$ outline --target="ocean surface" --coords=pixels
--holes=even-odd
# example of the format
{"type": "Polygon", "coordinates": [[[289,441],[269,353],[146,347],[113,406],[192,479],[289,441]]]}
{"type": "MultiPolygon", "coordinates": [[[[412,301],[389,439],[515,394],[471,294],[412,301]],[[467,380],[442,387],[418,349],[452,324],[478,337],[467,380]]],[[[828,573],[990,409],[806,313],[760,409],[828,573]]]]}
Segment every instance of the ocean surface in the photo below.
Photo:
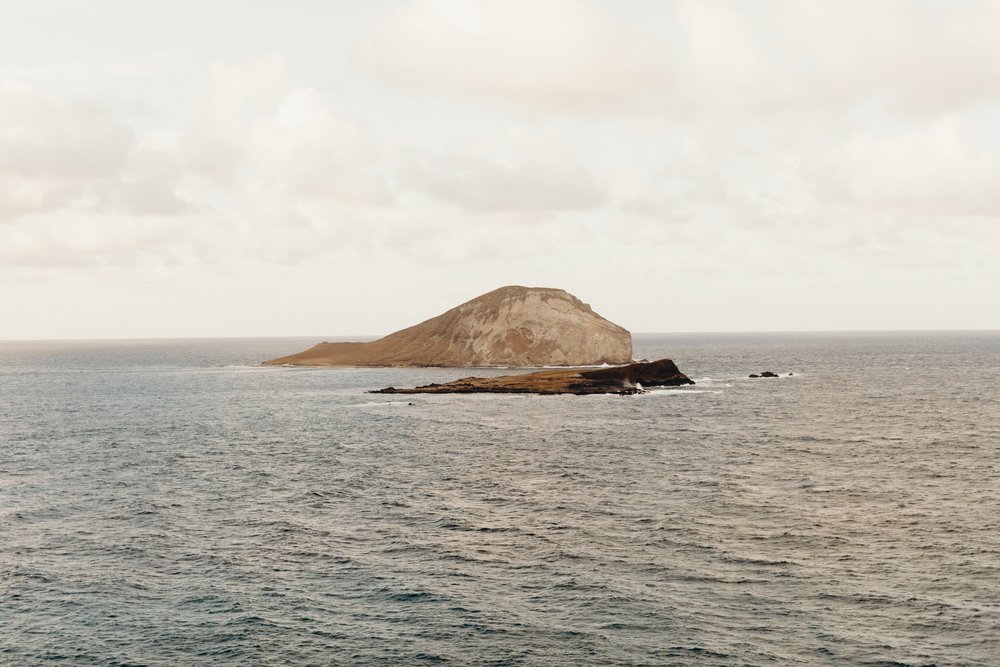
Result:
{"type": "Polygon", "coordinates": [[[369,395],[369,389],[444,381],[471,374],[466,370],[306,369],[259,367],[260,360],[298,351],[317,339],[269,339],[0,343],[0,665],[386,664],[576,665],[1000,665],[1000,332],[934,333],[637,335],[637,356],[672,358],[698,384],[630,397],[609,396],[369,395]],[[747,376],[767,369],[784,377],[752,380],[747,376]]]}

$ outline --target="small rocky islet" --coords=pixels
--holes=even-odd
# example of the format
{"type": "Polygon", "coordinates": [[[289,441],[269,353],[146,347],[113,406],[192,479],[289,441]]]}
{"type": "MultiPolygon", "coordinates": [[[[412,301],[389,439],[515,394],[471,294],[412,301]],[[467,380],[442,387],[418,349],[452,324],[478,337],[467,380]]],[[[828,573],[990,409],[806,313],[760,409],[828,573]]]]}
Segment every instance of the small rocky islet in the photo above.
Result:
{"type": "Polygon", "coordinates": [[[582,395],[595,394],[611,394],[628,395],[642,393],[649,387],[671,387],[694,384],[694,382],[680,371],[671,359],[664,359],[656,361],[636,363],[622,366],[594,369],[560,369],[494,377],[466,377],[446,383],[437,383],[405,389],[390,387],[370,392],[381,394],[424,394],[525,393],[545,395],[568,394],[582,395]]]}

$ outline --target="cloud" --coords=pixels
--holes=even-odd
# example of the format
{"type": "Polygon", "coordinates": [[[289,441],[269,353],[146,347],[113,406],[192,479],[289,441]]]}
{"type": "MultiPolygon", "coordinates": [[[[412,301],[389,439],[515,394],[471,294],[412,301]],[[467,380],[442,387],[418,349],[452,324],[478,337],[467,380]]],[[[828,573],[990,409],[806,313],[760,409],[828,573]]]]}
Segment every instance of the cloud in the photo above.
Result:
{"type": "Polygon", "coordinates": [[[380,223],[380,246],[383,251],[416,264],[427,266],[487,266],[498,260],[517,261],[530,257],[553,256],[568,248],[576,248],[594,239],[590,230],[576,220],[548,212],[526,211],[479,213],[462,211],[452,208],[424,208],[420,210],[398,210],[389,213],[380,223]]]}
{"type": "Polygon", "coordinates": [[[381,77],[407,90],[458,97],[489,99],[524,108],[576,115],[616,113],[697,117],[763,113],[788,102],[792,96],[792,73],[783,66],[782,55],[769,46],[747,6],[716,0],[673,2],[657,20],[640,23],[621,19],[584,0],[518,0],[503,3],[465,2],[458,0],[414,0],[381,20],[361,43],[364,61],[381,77]]]}
{"type": "Polygon", "coordinates": [[[239,63],[216,63],[210,67],[208,88],[197,120],[184,134],[181,143],[186,167],[193,173],[208,179],[212,185],[236,193],[247,188],[280,190],[290,197],[318,197],[357,204],[385,205],[389,195],[379,153],[370,129],[362,123],[337,114],[328,98],[313,88],[292,88],[288,83],[284,65],[280,59],[271,57],[239,63]]]}
{"type": "Polygon", "coordinates": [[[94,209],[102,212],[134,216],[155,215],[175,215],[194,211],[197,207],[183,195],[183,174],[178,157],[174,151],[142,146],[138,146],[131,153],[127,162],[114,178],[94,182],[90,188],[96,198],[94,209]]]}
{"type": "Polygon", "coordinates": [[[99,100],[53,99],[25,85],[9,82],[0,85],[0,221],[12,221],[29,214],[38,215],[69,209],[81,215],[98,212],[111,214],[144,215],[172,214],[189,209],[189,204],[176,192],[180,171],[176,156],[169,151],[143,145],[129,121],[112,105],[99,100]]]}
{"type": "Polygon", "coordinates": [[[851,0],[823,3],[788,0],[776,4],[775,25],[783,36],[804,75],[798,84],[803,94],[817,104],[852,103],[872,94],[888,99],[898,112],[925,115],[943,114],[1000,94],[1000,42],[995,38],[1000,31],[1000,4],[987,0],[947,3],[919,3],[897,0],[874,2],[851,0]]]}
{"type": "Polygon", "coordinates": [[[375,237],[369,210],[393,205],[385,164],[373,133],[366,123],[336,112],[333,99],[313,88],[289,86],[282,61],[271,58],[238,64],[213,65],[202,111],[196,123],[185,132],[181,143],[189,178],[199,185],[202,201],[223,219],[228,230],[226,243],[214,249],[218,254],[250,261],[292,264],[316,258],[345,257],[368,253],[375,237]]]}
{"type": "Polygon", "coordinates": [[[878,136],[863,132],[857,134],[816,161],[809,168],[818,190],[827,200],[843,203],[870,211],[887,211],[918,216],[1000,216],[1000,191],[995,186],[1000,169],[1000,155],[976,144],[959,116],[946,116],[912,131],[878,136]]]}
{"type": "Polygon", "coordinates": [[[255,118],[271,113],[288,89],[286,74],[282,61],[274,56],[263,59],[255,59],[239,63],[216,62],[209,67],[207,89],[202,100],[197,120],[185,133],[180,142],[187,168],[210,179],[218,185],[231,186],[236,184],[241,166],[246,154],[247,118],[255,118]]]}
{"type": "Polygon", "coordinates": [[[258,177],[281,186],[290,194],[312,197],[331,197],[340,201],[358,204],[386,204],[390,199],[379,155],[371,132],[360,124],[336,115],[322,95],[313,89],[299,89],[288,92],[277,105],[273,113],[255,120],[250,129],[248,140],[249,166],[257,172],[258,177]]]}
{"type": "Polygon", "coordinates": [[[605,214],[613,228],[655,248],[685,248],[687,252],[724,258],[727,266],[745,265],[756,272],[755,256],[793,274],[809,268],[789,264],[790,258],[838,257],[847,265],[887,266],[908,270],[954,270],[964,266],[989,266],[987,249],[996,249],[1000,241],[1000,195],[991,184],[1000,170],[1000,152],[995,140],[974,131],[967,116],[951,115],[916,125],[858,128],[845,134],[833,127],[827,135],[818,129],[803,143],[775,141],[767,131],[745,143],[726,147],[689,139],[661,153],[658,164],[637,164],[618,170],[612,180],[612,199],[605,214]]]}
{"type": "Polygon", "coordinates": [[[218,64],[210,67],[208,86],[194,122],[186,129],[177,126],[139,132],[145,118],[136,120],[106,100],[49,97],[23,83],[0,84],[0,245],[5,266],[127,266],[137,257],[167,265],[178,265],[196,257],[208,262],[225,257],[260,258],[294,262],[295,249],[302,256],[317,256],[351,244],[364,245],[364,228],[349,234],[347,228],[365,217],[354,209],[392,204],[383,163],[372,132],[365,124],[337,114],[330,99],[311,88],[289,88],[280,60],[267,59],[238,64],[218,64]]]}
{"type": "Polygon", "coordinates": [[[82,100],[54,101],[25,85],[17,82],[3,82],[0,89],[0,170],[17,172],[25,177],[50,176],[61,178],[78,178],[95,172],[104,173],[113,171],[124,162],[134,142],[134,137],[130,127],[107,107],[95,102],[82,100]]]}
{"type": "Polygon", "coordinates": [[[179,225],[176,218],[153,216],[134,218],[129,216],[92,214],[81,216],[72,211],[59,211],[46,215],[13,222],[0,229],[0,266],[7,268],[92,268],[178,265],[190,257],[191,237],[211,229],[204,220],[189,219],[185,225],[179,225]]]}
{"type": "MultiPolygon", "coordinates": [[[[998,139],[968,105],[990,102],[991,88],[978,72],[961,79],[964,65],[992,53],[973,17],[991,26],[989,7],[977,2],[922,13],[909,4],[883,3],[865,10],[887,35],[885,45],[839,10],[774,2],[754,6],[714,0],[665,4],[641,24],[613,5],[571,1],[472,3],[417,0],[388,13],[363,40],[368,66],[407,91],[447,95],[455,117],[418,118],[421,102],[382,89],[366,101],[295,83],[278,56],[210,66],[203,96],[188,106],[188,121],[139,118],[105,101],[54,97],[15,83],[0,88],[0,257],[10,265],[121,266],[240,262],[266,265],[355,261],[473,264],[483,259],[530,257],[572,243],[596,258],[606,243],[656,264],[660,255],[686,253],[692,265],[731,267],[776,253],[806,257],[844,254],[902,264],[905,247],[921,258],[942,234],[995,248],[997,233],[957,218],[978,216],[996,222],[1000,209],[992,176],[1000,170],[998,139]],[[961,80],[922,86],[897,53],[913,45],[920,64],[940,49],[914,45],[929,32],[929,17],[940,19],[946,44],[966,38],[971,43],[926,66],[929,76],[961,80]],[[837,39],[819,34],[825,21],[835,33],[858,34],[858,49],[841,58],[837,39]],[[493,109],[452,103],[459,97],[502,102],[493,109]],[[947,91],[941,101],[919,98],[920,90],[947,91]],[[380,105],[370,116],[344,111],[380,105]],[[962,108],[942,114],[947,97],[962,108]],[[387,117],[381,110],[387,102],[401,105],[387,117]],[[515,107],[553,113],[511,114],[515,107]]],[[[969,244],[954,242],[935,261],[956,267],[969,244]]]]}
{"type": "Polygon", "coordinates": [[[86,195],[88,186],[97,179],[113,178],[124,168],[134,144],[134,136],[130,126],[107,108],[93,103],[51,100],[28,86],[15,82],[0,83],[0,222],[28,213],[49,210],[71,204],[86,195]]]}
{"type": "MultiPolygon", "coordinates": [[[[780,52],[768,47],[760,21],[755,25],[745,3],[741,5],[719,0],[687,0],[675,4],[674,19],[677,31],[682,38],[671,43],[671,58],[676,62],[674,79],[669,84],[670,91],[663,96],[664,105],[658,110],[662,113],[689,118],[721,117],[759,114],[793,102],[792,73],[782,66],[780,52]]],[[[660,38],[667,44],[664,30],[660,38]]]]}
{"type": "Polygon", "coordinates": [[[646,104],[642,90],[655,94],[670,74],[664,47],[648,33],[621,25],[590,3],[571,0],[512,0],[500,3],[457,0],[416,0],[384,17],[362,43],[362,57],[374,71],[407,89],[508,101],[539,109],[597,112],[624,107],[640,107],[646,104]]]}
{"type": "Polygon", "coordinates": [[[604,205],[606,196],[595,174],[585,166],[573,149],[557,138],[516,129],[492,141],[478,142],[450,152],[438,153],[414,148],[405,153],[395,174],[400,188],[424,193],[444,203],[456,205],[469,211],[484,213],[508,211],[573,211],[594,209],[604,205]]]}
{"type": "Polygon", "coordinates": [[[1000,4],[986,0],[951,3],[916,3],[903,0],[822,2],[787,0],[759,3],[741,3],[724,0],[681,0],[661,6],[642,22],[622,12],[613,14],[586,0],[515,0],[503,3],[467,2],[460,0],[414,0],[384,17],[362,40],[362,59],[378,76],[408,91],[460,98],[493,100],[515,107],[573,115],[638,113],[677,119],[724,122],[778,115],[843,110],[877,95],[897,113],[927,117],[953,111],[1000,94],[1000,4]]]}

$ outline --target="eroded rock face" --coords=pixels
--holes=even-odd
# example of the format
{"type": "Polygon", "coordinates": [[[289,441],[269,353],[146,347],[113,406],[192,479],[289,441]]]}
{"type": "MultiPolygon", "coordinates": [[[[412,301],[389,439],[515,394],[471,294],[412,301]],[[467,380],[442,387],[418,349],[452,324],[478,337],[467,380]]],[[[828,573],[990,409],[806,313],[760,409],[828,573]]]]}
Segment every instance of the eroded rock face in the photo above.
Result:
{"type": "Polygon", "coordinates": [[[555,394],[629,394],[642,393],[643,387],[678,386],[695,383],[678,369],[672,360],[664,359],[655,361],[610,368],[586,369],[549,370],[533,373],[495,377],[469,377],[442,384],[433,384],[407,389],[391,387],[371,392],[384,394],[457,393],[514,393],[555,394]]]}
{"type": "Polygon", "coordinates": [[[632,361],[631,333],[597,314],[588,305],[561,289],[508,286],[487,293],[422,323],[394,333],[376,341],[361,343],[321,343],[303,352],[264,362],[269,365],[350,366],[433,366],[458,367],[497,366],[523,367],[627,364],[632,361]]]}

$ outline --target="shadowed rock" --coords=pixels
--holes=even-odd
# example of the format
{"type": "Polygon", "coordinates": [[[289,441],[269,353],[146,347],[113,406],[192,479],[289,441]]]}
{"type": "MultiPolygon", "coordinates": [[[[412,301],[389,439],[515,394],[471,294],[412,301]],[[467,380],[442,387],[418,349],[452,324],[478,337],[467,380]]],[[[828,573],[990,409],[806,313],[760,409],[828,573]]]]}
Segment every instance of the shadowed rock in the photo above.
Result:
{"type": "Polygon", "coordinates": [[[387,394],[448,393],[522,393],[545,394],[630,394],[641,393],[643,387],[678,386],[695,383],[678,369],[672,360],[664,359],[652,362],[637,363],[624,366],[596,369],[562,369],[495,377],[466,377],[447,383],[426,385],[408,389],[389,387],[371,392],[387,394]]]}
{"type": "Polygon", "coordinates": [[[560,289],[507,286],[482,295],[429,320],[371,342],[321,343],[303,352],[263,362],[267,365],[398,367],[416,366],[469,367],[503,366],[510,367],[571,366],[630,363],[632,359],[631,334],[625,329],[603,318],[574,296],[560,289]]]}

